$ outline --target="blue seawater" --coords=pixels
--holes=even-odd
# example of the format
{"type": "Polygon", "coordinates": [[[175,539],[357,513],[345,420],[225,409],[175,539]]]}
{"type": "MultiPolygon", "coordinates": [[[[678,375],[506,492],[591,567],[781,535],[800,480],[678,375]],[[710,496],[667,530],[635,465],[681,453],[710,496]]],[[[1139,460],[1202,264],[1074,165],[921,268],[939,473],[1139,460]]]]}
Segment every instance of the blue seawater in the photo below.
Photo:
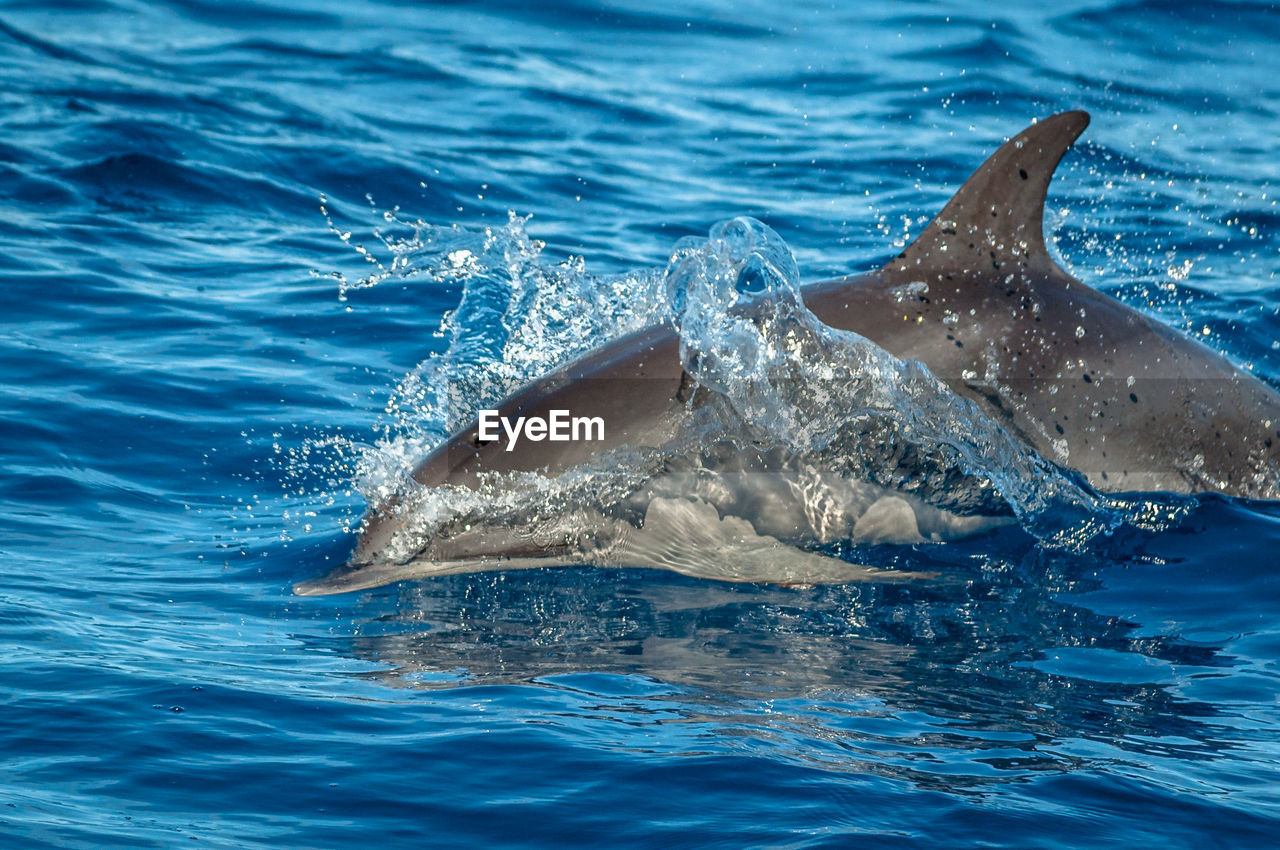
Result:
{"type": "Polygon", "coordinates": [[[606,275],[663,267],[677,240],[740,214],[762,219],[792,246],[806,280],[873,267],[901,249],[991,149],[1037,116],[1084,107],[1094,122],[1054,180],[1046,223],[1056,254],[1083,280],[1196,336],[1268,381],[1280,382],[1280,8],[1268,3],[1069,0],[1051,4],[652,2],[478,3],[6,0],[0,3],[0,274],[3,290],[0,553],[0,843],[7,847],[684,846],[1273,847],[1280,827],[1280,510],[1208,496],[1168,530],[1075,554],[977,539],[907,553],[904,564],[940,573],[938,581],[812,588],[722,584],[649,571],[545,570],[446,577],[334,597],[294,598],[291,585],[345,559],[364,503],[356,489],[363,452],[386,436],[400,382],[450,344],[438,328],[463,291],[458,280],[394,265],[412,220],[461,238],[518,227],[544,244],[538,262],[606,275]]]}

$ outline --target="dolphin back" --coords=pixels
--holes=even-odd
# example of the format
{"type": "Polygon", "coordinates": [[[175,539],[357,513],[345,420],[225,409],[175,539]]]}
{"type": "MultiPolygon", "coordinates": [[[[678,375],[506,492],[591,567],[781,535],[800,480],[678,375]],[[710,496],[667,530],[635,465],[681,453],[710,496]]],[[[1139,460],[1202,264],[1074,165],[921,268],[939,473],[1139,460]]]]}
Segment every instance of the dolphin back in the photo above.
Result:
{"type": "Polygon", "coordinates": [[[876,272],[816,284],[805,292],[805,304],[825,323],[866,336],[901,358],[920,360],[955,392],[969,398],[1051,461],[1083,472],[1093,486],[1104,491],[1216,492],[1251,498],[1280,499],[1280,394],[1218,353],[1078,280],[1053,261],[1044,240],[1044,208],[1051,177],[1068,149],[1090,122],[1086,112],[1059,113],[1025,128],[992,154],[905,250],[876,272]]]}

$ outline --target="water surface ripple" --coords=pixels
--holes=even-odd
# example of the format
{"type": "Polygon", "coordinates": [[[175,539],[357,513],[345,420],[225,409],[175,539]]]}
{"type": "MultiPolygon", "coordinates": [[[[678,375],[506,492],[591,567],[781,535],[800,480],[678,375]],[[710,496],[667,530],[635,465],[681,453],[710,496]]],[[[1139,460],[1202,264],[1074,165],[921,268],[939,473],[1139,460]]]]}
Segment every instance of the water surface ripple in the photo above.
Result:
{"type": "MultiPolygon", "coordinates": [[[[723,584],[666,573],[585,568],[453,576],[336,597],[294,598],[290,585],[346,558],[363,504],[357,488],[369,448],[426,423],[400,391],[430,363],[461,355],[448,321],[468,283],[429,264],[393,265],[418,220],[461,245],[517,222],[539,246],[538,270],[631,282],[662,271],[677,240],[739,215],[759,219],[787,240],[805,281],[872,267],[898,252],[990,150],[1037,116],[1083,107],[1094,121],[1053,182],[1046,224],[1053,251],[1080,279],[1194,335],[1270,382],[1280,382],[1280,159],[1280,8],[1263,2],[1166,3],[1068,0],[1043,8],[901,3],[469,3],[0,0],[0,278],[8,295],[0,352],[0,528],[0,843],[26,847],[243,847],[383,845],[624,846],[1272,846],[1280,823],[1278,510],[1209,496],[1159,533],[1132,529],[1083,553],[1035,546],[1015,529],[964,541],[880,552],[884,565],[939,572],[937,581],[792,588],[723,584]]],[[[637,318],[625,286],[599,316],[637,318]]],[[[452,325],[502,331],[474,305],[452,325]]]]}

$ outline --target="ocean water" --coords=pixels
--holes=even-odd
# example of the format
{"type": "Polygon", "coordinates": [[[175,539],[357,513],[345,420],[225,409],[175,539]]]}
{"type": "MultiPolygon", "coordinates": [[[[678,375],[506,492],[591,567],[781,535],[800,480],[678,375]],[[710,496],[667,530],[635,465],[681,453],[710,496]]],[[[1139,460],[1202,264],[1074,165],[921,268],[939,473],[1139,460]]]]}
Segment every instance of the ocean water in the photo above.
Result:
{"type": "Polygon", "coordinates": [[[447,576],[329,597],[294,597],[291,586],[346,559],[368,494],[447,428],[447,412],[420,392],[440,370],[499,387],[650,314],[673,246],[731,217],[754,216],[787,242],[806,281],[875,267],[902,249],[991,150],[1039,116],[1082,107],[1094,120],[1051,186],[1046,228],[1052,251],[1080,279],[1202,340],[1269,382],[1280,383],[1280,51],[1280,7],[1263,3],[1060,2],[1046,9],[875,3],[254,3],[0,2],[0,280],[4,284],[0,616],[0,845],[19,847],[332,847],[370,840],[392,846],[1273,846],[1280,823],[1280,510],[1273,504],[1149,497],[1161,521],[1071,550],[1041,546],[1015,528],[952,543],[876,550],[882,565],[938,573],[928,581],[804,587],[724,583],[651,570],[545,569],[447,576]],[[558,326],[537,292],[580,295],[558,326]],[[512,329],[530,345],[512,361],[512,329]]]}

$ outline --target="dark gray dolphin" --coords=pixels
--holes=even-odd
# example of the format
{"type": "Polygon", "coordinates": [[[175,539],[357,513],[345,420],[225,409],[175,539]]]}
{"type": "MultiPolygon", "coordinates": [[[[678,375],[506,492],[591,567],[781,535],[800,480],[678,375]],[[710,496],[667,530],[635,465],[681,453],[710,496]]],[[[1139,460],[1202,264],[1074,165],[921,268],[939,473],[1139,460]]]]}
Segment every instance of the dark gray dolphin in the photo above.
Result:
{"type": "MultiPolygon", "coordinates": [[[[1079,471],[1099,491],[1215,491],[1242,498],[1280,498],[1280,394],[1217,353],[1073,278],[1050,258],[1043,239],[1043,210],[1050,178],[1064,153],[1090,122],[1086,112],[1063,112],[1032,125],[995,151],[904,253],[879,270],[813,284],[803,290],[804,303],[823,323],[860,334],[899,357],[921,361],[955,393],[966,397],[1048,459],[1079,471]]],[[[540,471],[554,475],[619,446],[663,446],[688,412],[689,377],[682,366],[678,334],[664,324],[624,336],[531,383],[497,406],[503,417],[547,416],[555,409],[604,420],[605,441],[525,442],[508,452],[507,439],[481,440],[477,422],[458,432],[421,462],[412,477],[427,488],[448,484],[476,488],[485,472],[540,471]]],[[[329,576],[296,586],[297,593],[333,593],[421,575],[481,568],[562,564],[575,559],[537,534],[475,531],[432,543],[418,556],[388,561],[382,550],[405,522],[405,511],[392,502],[370,510],[350,563],[329,576]]],[[[761,534],[748,547],[761,564],[729,579],[758,580],[772,564],[782,579],[843,580],[871,577],[871,570],[804,552],[800,563],[778,566],[781,543],[761,534]]],[[[751,531],[724,525],[735,517],[698,525],[688,506],[659,498],[654,518],[704,544],[701,553],[739,544],[751,531]]],[[[614,552],[614,560],[690,571],[690,552],[655,554],[652,540],[631,542],[614,552]]]]}

